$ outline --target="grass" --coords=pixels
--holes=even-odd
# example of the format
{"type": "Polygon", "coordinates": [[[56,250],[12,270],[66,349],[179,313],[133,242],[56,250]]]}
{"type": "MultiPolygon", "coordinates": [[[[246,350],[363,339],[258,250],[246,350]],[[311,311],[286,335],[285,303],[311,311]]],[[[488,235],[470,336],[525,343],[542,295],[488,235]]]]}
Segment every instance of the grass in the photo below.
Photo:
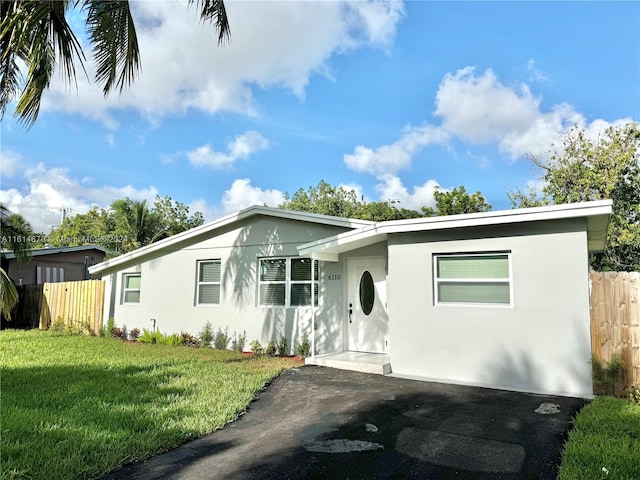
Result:
{"type": "Polygon", "coordinates": [[[597,398],[583,409],[576,418],[566,446],[559,475],[560,480],[640,480],[640,405],[618,398],[604,396],[597,398]]]}
{"type": "Polygon", "coordinates": [[[184,443],[190,439],[210,433],[238,417],[263,386],[283,370],[300,364],[288,359],[268,358],[249,358],[232,351],[126,343],[110,338],[72,336],[33,331],[0,331],[0,426],[1,430],[0,461],[2,479],[65,479],[98,477],[125,463],[146,458],[184,443]]]}

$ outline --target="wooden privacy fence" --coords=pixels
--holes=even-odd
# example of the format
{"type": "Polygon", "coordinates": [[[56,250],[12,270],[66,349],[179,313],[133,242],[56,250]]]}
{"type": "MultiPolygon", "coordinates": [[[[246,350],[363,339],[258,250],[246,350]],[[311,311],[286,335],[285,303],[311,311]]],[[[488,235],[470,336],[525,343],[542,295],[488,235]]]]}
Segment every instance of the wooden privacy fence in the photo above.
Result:
{"type": "Polygon", "coordinates": [[[635,383],[640,383],[640,272],[591,272],[590,276],[591,284],[591,296],[590,300],[592,353],[602,360],[609,361],[614,354],[620,355],[625,364],[625,383],[627,387],[635,383]]]}
{"type": "Polygon", "coordinates": [[[41,285],[28,285],[25,289],[25,309],[32,312],[38,311],[39,329],[46,329],[50,327],[52,322],[61,319],[67,327],[79,331],[88,329],[97,333],[102,326],[105,283],[101,280],[80,281],[53,283],[45,283],[41,285]]]}

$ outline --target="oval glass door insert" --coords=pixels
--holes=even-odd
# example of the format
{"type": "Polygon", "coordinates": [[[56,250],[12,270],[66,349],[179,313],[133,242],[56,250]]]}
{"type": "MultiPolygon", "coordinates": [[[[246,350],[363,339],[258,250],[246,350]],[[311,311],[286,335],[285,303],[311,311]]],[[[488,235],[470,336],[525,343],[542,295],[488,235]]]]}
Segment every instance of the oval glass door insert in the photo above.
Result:
{"type": "Polygon", "coordinates": [[[362,275],[360,280],[359,291],[360,302],[362,311],[365,315],[369,315],[373,309],[375,298],[375,288],[373,279],[369,271],[364,271],[362,275]]]}

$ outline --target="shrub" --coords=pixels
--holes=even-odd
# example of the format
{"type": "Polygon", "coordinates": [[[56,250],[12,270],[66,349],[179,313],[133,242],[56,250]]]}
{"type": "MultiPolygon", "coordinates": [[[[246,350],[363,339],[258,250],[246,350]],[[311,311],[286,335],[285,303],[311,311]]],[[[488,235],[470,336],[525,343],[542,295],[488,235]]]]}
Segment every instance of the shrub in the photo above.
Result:
{"type": "Polygon", "coordinates": [[[63,318],[59,317],[57,317],[55,321],[52,322],[49,328],[52,332],[60,333],[64,333],[66,330],[66,326],[63,318]]]}
{"type": "Polygon", "coordinates": [[[213,340],[214,336],[213,330],[210,322],[208,320],[199,335],[200,342],[200,346],[210,347],[213,340]]]}
{"type": "Polygon", "coordinates": [[[288,344],[287,340],[285,336],[282,336],[280,340],[277,345],[277,349],[279,357],[280,356],[284,356],[288,354],[288,344]]]}
{"type": "Polygon", "coordinates": [[[630,386],[629,391],[629,399],[633,402],[639,405],[640,405],[640,383],[635,383],[630,386]]]}
{"type": "Polygon", "coordinates": [[[256,355],[261,355],[265,352],[260,342],[256,339],[250,343],[250,347],[252,352],[256,355]]]}
{"type": "Polygon", "coordinates": [[[624,362],[619,354],[614,354],[608,363],[600,359],[595,355],[592,356],[592,371],[595,386],[599,388],[602,394],[607,395],[612,395],[621,396],[624,385],[624,375],[625,371],[624,362]]]}
{"type": "Polygon", "coordinates": [[[269,356],[275,356],[277,351],[277,344],[276,342],[272,340],[273,341],[269,341],[267,346],[265,349],[265,354],[269,356]]]}
{"type": "Polygon", "coordinates": [[[234,331],[234,338],[232,344],[232,349],[240,352],[244,351],[245,346],[246,342],[246,331],[244,331],[242,335],[236,336],[236,334],[234,331]]]}
{"type": "Polygon", "coordinates": [[[133,328],[129,333],[129,338],[130,340],[135,341],[137,340],[141,333],[139,329],[137,328],[133,328]]]}
{"type": "Polygon", "coordinates": [[[139,342],[144,343],[154,344],[162,342],[162,334],[158,331],[150,331],[146,329],[143,329],[143,333],[138,339],[139,342]]]}
{"type": "Polygon", "coordinates": [[[304,358],[309,356],[311,352],[311,345],[308,334],[306,331],[303,334],[301,343],[297,346],[296,351],[297,355],[304,358]]]}
{"type": "Polygon", "coordinates": [[[182,344],[182,338],[180,334],[174,333],[175,334],[167,335],[160,335],[160,340],[156,343],[160,343],[171,346],[178,346],[182,344]]]}
{"type": "Polygon", "coordinates": [[[123,330],[118,327],[115,327],[112,332],[112,336],[116,338],[122,338],[124,333],[123,330]]]}
{"type": "Polygon", "coordinates": [[[198,338],[186,332],[182,332],[181,334],[182,340],[182,345],[185,346],[194,347],[198,347],[200,346],[200,342],[198,338]]]}
{"type": "Polygon", "coordinates": [[[225,328],[224,332],[222,329],[218,328],[213,341],[215,349],[226,350],[230,341],[230,338],[228,334],[228,330],[225,328]]]}
{"type": "Polygon", "coordinates": [[[115,324],[115,319],[112,317],[110,317],[107,322],[106,331],[107,329],[107,334],[110,336],[114,336],[115,324]]]}

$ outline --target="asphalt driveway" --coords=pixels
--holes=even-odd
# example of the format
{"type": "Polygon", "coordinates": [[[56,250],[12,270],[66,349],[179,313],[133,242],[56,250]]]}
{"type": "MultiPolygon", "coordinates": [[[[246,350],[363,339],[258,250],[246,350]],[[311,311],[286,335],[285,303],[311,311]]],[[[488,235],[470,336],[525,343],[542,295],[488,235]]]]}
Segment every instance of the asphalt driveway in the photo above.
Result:
{"type": "Polygon", "coordinates": [[[562,449],[571,420],[585,402],[579,399],[534,395],[471,387],[417,381],[310,366],[284,372],[252,402],[246,413],[235,422],[214,433],[144,462],[128,465],[106,477],[115,480],[179,479],[184,480],[220,479],[402,479],[555,479],[562,449]]]}

